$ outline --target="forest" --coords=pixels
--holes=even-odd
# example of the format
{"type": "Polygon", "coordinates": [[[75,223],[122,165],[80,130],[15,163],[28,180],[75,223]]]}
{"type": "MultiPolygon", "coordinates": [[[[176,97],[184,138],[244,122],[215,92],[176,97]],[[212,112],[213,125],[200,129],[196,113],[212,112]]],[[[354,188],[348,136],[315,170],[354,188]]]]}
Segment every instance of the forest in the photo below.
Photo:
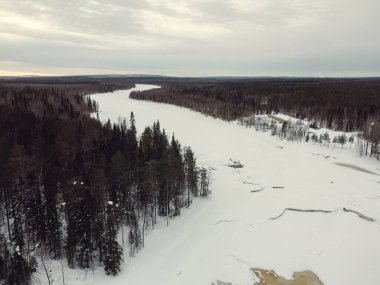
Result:
{"type": "Polygon", "coordinates": [[[153,229],[160,217],[168,223],[170,219],[181,214],[182,209],[191,205],[193,197],[204,197],[210,194],[210,174],[208,170],[197,165],[196,157],[190,147],[183,147],[173,134],[169,137],[158,121],[148,125],[138,137],[133,113],[127,115],[129,119],[120,119],[118,124],[103,123],[89,114],[98,112],[98,106],[87,94],[130,88],[128,84],[120,85],[89,82],[81,83],[50,83],[0,82],[0,284],[30,284],[37,266],[44,267],[49,284],[51,276],[45,265],[46,259],[61,259],[71,268],[92,268],[103,267],[107,275],[117,275],[120,271],[125,249],[129,249],[129,255],[134,256],[144,245],[145,230],[153,229]]]}
{"type": "Polygon", "coordinates": [[[184,80],[162,82],[162,88],[139,92],[135,92],[130,95],[134,99],[168,103],[190,108],[208,115],[230,121],[256,114],[269,114],[273,112],[280,112],[302,119],[307,118],[315,123],[316,127],[325,127],[339,131],[363,131],[367,122],[380,115],[380,78],[329,79],[317,78],[255,78],[245,79],[184,80]]]}

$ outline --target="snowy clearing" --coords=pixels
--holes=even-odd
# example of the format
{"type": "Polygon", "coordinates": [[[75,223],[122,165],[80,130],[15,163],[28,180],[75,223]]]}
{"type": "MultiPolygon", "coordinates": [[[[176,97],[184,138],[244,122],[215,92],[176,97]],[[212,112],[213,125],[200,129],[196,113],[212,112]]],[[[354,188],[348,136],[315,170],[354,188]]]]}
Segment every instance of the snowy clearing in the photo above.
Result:
{"type": "MultiPolygon", "coordinates": [[[[165,104],[132,100],[128,96],[131,91],[118,91],[113,93],[92,95],[92,98],[99,102],[101,120],[117,121],[119,116],[128,117],[133,110],[139,132],[158,119],[169,135],[173,133],[184,144],[192,147],[201,165],[214,168],[212,194],[208,199],[195,199],[191,208],[184,211],[180,217],[170,221],[168,228],[164,223],[146,236],[145,246],[134,258],[130,258],[126,249],[122,271],[118,277],[107,277],[102,269],[94,271],[72,270],[65,267],[65,284],[123,284],[144,285],[148,284],[163,285],[179,284],[188,285],[209,285],[218,280],[241,285],[252,285],[257,278],[251,269],[258,268],[273,270],[286,279],[292,279],[293,273],[310,270],[315,273],[325,285],[380,285],[380,218],[380,192],[378,176],[340,165],[351,164],[380,175],[378,162],[358,155],[354,150],[321,147],[317,144],[282,141],[265,133],[202,115],[187,109],[165,104]],[[232,160],[245,166],[240,168],[229,167],[232,160]],[[371,221],[360,218],[359,214],[370,217],[371,221]],[[293,209],[310,210],[311,212],[299,211],[293,209]],[[270,219],[282,215],[277,219],[270,219]]],[[[51,261],[49,265],[54,273],[54,284],[62,284],[60,261],[51,261]]],[[[48,283],[41,268],[37,278],[44,284],[48,283]]],[[[135,90],[149,89],[154,86],[137,85],[135,90]]]]}

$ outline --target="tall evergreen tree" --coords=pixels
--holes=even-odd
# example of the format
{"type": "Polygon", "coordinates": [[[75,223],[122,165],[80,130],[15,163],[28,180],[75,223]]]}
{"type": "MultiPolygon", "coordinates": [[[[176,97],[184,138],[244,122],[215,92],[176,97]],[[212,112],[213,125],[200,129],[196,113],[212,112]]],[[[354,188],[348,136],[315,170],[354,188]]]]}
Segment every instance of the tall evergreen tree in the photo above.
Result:
{"type": "Polygon", "coordinates": [[[106,209],[106,224],[104,236],[104,243],[103,247],[104,259],[104,269],[107,275],[116,275],[120,272],[121,268],[123,250],[116,240],[117,234],[117,213],[116,215],[117,209],[116,204],[110,201],[111,202],[107,202],[106,209]]]}
{"type": "Polygon", "coordinates": [[[187,206],[189,207],[191,203],[191,194],[195,196],[198,196],[198,170],[196,166],[196,160],[193,152],[191,148],[187,147],[188,148],[185,148],[184,158],[185,172],[185,177],[187,192],[187,206]]]}

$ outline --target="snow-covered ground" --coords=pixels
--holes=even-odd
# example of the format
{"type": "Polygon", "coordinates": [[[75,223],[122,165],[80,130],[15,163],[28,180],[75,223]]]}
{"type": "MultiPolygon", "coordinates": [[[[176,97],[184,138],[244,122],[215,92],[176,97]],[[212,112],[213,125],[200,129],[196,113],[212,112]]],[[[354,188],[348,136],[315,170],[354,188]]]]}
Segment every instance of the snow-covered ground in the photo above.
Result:
{"type": "MultiPolygon", "coordinates": [[[[191,208],[184,211],[180,217],[170,221],[168,228],[163,224],[147,235],[144,247],[134,258],[129,258],[127,248],[122,271],[118,277],[107,277],[102,269],[88,272],[85,278],[83,271],[65,269],[65,284],[120,284],[143,285],[149,284],[162,285],[180,284],[187,285],[209,285],[217,280],[243,285],[252,285],[254,278],[249,268],[262,268],[271,269],[289,279],[294,271],[313,270],[326,285],[379,285],[380,279],[380,176],[359,171],[335,163],[351,164],[380,174],[380,163],[360,156],[348,148],[327,148],[311,143],[297,143],[284,141],[265,133],[202,115],[187,109],[165,104],[132,100],[128,96],[130,91],[118,91],[113,93],[93,95],[100,105],[100,118],[115,121],[121,116],[129,117],[130,111],[134,112],[139,132],[158,118],[168,134],[174,133],[181,143],[192,147],[200,163],[214,168],[212,194],[208,199],[195,199],[191,208]],[[326,210],[332,213],[310,213],[287,211],[277,219],[271,219],[280,215],[287,208],[326,210]],[[244,167],[239,169],[227,167],[231,159],[240,160],[244,167]],[[357,211],[376,220],[368,221],[351,212],[345,212],[343,208],[357,211]]],[[[42,283],[47,283],[41,270],[38,276],[42,283]]],[[[136,89],[146,89],[152,86],[137,85],[136,89]]],[[[54,284],[63,284],[59,276],[54,284]]],[[[58,265],[54,271],[60,273],[58,265]]]]}
{"type": "MultiPolygon", "coordinates": [[[[293,125],[298,121],[302,122],[305,128],[305,130],[311,134],[315,133],[318,137],[323,134],[328,133],[329,136],[332,142],[333,137],[337,137],[343,134],[345,134],[347,138],[348,139],[351,135],[355,137],[355,141],[357,141],[358,132],[350,132],[334,131],[334,130],[323,127],[318,129],[310,127],[310,121],[306,120],[297,119],[297,118],[284,114],[280,113],[276,113],[271,115],[274,116],[274,117],[284,121],[288,122],[293,125]]],[[[278,127],[281,129],[281,122],[276,121],[272,118],[266,114],[261,114],[263,115],[255,115],[255,117],[265,121],[269,123],[269,124],[273,122],[277,122],[278,127]]],[[[237,120],[236,123],[240,123],[237,120]]]]}

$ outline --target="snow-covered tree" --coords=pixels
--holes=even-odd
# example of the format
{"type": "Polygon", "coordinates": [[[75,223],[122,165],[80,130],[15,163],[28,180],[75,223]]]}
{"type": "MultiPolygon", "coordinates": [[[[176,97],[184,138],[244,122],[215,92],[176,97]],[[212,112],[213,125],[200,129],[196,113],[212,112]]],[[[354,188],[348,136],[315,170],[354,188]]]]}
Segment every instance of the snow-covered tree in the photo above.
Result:
{"type": "Polygon", "coordinates": [[[347,142],[347,136],[344,134],[342,134],[338,136],[338,141],[342,146],[343,149],[344,144],[348,143],[347,142]]]}
{"type": "Polygon", "coordinates": [[[330,139],[329,133],[325,132],[323,135],[323,141],[327,144],[329,144],[331,140],[330,139]]]}
{"type": "Polygon", "coordinates": [[[353,142],[354,144],[354,135],[351,134],[348,140],[348,141],[350,144],[350,149],[353,142]]]}
{"type": "Polygon", "coordinates": [[[209,196],[210,190],[209,188],[210,184],[209,172],[206,168],[202,167],[201,167],[199,171],[199,177],[200,175],[199,182],[200,183],[199,188],[200,196],[205,197],[209,196]]]}

